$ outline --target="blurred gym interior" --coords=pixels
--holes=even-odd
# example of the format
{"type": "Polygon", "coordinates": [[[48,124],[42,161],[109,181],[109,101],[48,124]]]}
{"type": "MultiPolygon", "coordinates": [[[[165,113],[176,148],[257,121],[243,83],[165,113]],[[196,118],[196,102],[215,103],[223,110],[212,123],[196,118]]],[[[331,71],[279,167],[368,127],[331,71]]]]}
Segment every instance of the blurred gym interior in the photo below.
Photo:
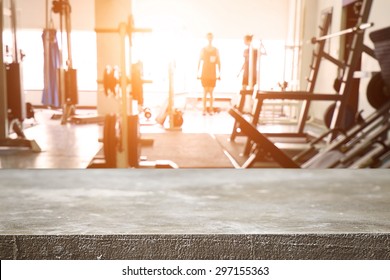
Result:
{"type": "Polygon", "coordinates": [[[244,0],[239,2],[232,0],[82,0],[1,0],[0,15],[0,81],[0,258],[95,258],[101,254],[105,258],[244,258],[321,258],[389,258],[390,156],[390,2],[386,0],[244,0]],[[206,62],[215,68],[213,95],[204,97],[208,89],[202,85],[206,62]],[[216,48],[216,53],[205,59],[206,48],[216,48]],[[137,248],[136,235],[145,243],[137,248]],[[155,253],[145,253],[149,245],[155,253]],[[82,238],[94,241],[95,247],[82,238]],[[107,251],[106,242],[112,245],[107,251]]]}

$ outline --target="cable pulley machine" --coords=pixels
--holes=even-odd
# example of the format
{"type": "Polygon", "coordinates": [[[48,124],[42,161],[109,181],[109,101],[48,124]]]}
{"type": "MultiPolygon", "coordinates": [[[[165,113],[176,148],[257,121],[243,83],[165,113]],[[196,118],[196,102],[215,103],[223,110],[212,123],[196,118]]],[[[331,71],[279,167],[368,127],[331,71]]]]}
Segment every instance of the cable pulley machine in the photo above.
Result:
{"type": "Polygon", "coordinates": [[[0,146],[12,148],[13,147],[26,148],[39,153],[41,150],[38,144],[33,140],[28,140],[24,134],[23,129],[23,122],[26,117],[26,105],[24,99],[24,92],[23,87],[21,62],[24,55],[19,50],[17,44],[17,37],[16,6],[14,0],[10,0],[10,7],[6,9],[4,1],[0,0],[0,29],[1,33],[0,40],[0,146]],[[4,45],[3,37],[4,25],[5,22],[4,17],[9,17],[11,26],[12,40],[9,45],[4,45]],[[17,137],[10,138],[10,130],[16,133],[17,137]]]}
{"type": "Polygon", "coordinates": [[[61,124],[66,124],[71,116],[75,114],[75,105],[78,104],[77,70],[73,68],[71,34],[71,6],[68,0],[54,0],[52,3],[52,13],[59,14],[60,20],[60,29],[61,37],[60,41],[61,45],[61,50],[60,67],[57,71],[58,83],[58,91],[60,94],[60,102],[63,109],[63,112],[61,120],[61,124]],[[64,31],[66,34],[66,47],[64,43],[64,31]]]}

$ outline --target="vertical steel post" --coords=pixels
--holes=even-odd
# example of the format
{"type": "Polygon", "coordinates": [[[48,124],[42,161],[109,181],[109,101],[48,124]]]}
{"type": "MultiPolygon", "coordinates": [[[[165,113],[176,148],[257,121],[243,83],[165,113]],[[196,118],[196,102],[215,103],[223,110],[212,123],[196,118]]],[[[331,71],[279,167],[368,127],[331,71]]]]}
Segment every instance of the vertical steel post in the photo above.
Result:
{"type": "Polygon", "coordinates": [[[169,128],[172,129],[175,127],[174,122],[174,108],[173,110],[174,104],[174,80],[175,62],[173,61],[172,60],[169,64],[169,73],[168,71],[169,77],[169,92],[168,106],[169,124],[169,128]]]}
{"type": "Polygon", "coordinates": [[[16,15],[16,11],[15,0],[11,0],[10,4],[11,16],[11,23],[12,37],[14,49],[14,58],[13,62],[18,63],[19,61],[19,57],[17,43],[17,28],[16,15]]]}
{"type": "Polygon", "coordinates": [[[8,137],[8,125],[7,102],[7,93],[6,76],[4,63],[3,44],[3,38],[2,33],[3,35],[4,21],[4,1],[0,0],[0,33],[1,31],[0,38],[0,139],[4,139],[8,137]]]}
{"type": "Polygon", "coordinates": [[[251,42],[248,48],[248,82],[249,90],[253,90],[254,87],[253,74],[255,70],[253,66],[254,66],[254,51],[253,42],[251,42]]]}
{"type": "Polygon", "coordinates": [[[120,66],[121,72],[121,77],[120,81],[122,98],[121,119],[121,125],[122,129],[121,134],[122,149],[121,153],[117,156],[117,166],[120,168],[124,168],[128,167],[128,123],[127,119],[128,113],[128,107],[127,88],[126,63],[126,43],[127,27],[126,23],[121,23],[119,27],[120,36],[121,56],[120,54],[121,60],[120,66]]]}
{"type": "Polygon", "coordinates": [[[49,50],[50,46],[50,38],[48,30],[49,30],[50,24],[49,13],[50,15],[49,0],[46,0],[46,4],[45,8],[46,16],[45,14],[46,20],[44,36],[44,46],[45,50],[44,69],[44,90],[48,91],[50,80],[49,82],[50,70],[49,72],[50,64],[49,62],[50,58],[49,50]]]}
{"type": "Polygon", "coordinates": [[[66,1],[65,10],[65,25],[67,37],[67,69],[72,69],[73,67],[72,55],[71,36],[71,17],[70,13],[71,13],[70,9],[70,5],[69,1],[66,1]]]}

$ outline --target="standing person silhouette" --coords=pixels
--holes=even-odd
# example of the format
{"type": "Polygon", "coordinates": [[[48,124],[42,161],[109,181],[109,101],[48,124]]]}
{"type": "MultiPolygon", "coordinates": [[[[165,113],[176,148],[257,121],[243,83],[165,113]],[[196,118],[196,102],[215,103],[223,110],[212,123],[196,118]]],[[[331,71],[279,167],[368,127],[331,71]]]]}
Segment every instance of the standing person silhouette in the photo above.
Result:
{"type": "Polygon", "coordinates": [[[207,111],[207,95],[210,95],[210,105],[209,112],[212,116],[214,110],[213,105],[213,92],[216,85],[216,80],[220,78],[220,73],[221,69],[220,60],[219,50],[212,45],[213,39],[213,34],[208,32],[206,36],[208,41],[208,45],[202,48],[198,64],[198,79],[200,79],[204,90],[203,99],[203,115],[206,115],[207,111]],[[199,77],[199,75],[201,69],[201,73],[199,77]]]}
{"type": "Polygon", "coordinates": [[[253,90],[254,87],[257,83],[257,66],[258,54],[257,49],[256,49],[252,47],[252,43],[253,35],[245,35],[244,38],[244,43],[246,46],[243,56],[244,56],[244,61],[243,65],[239,74],[243,71],[242,85],[242,89],[245,90],[253,90]]]}

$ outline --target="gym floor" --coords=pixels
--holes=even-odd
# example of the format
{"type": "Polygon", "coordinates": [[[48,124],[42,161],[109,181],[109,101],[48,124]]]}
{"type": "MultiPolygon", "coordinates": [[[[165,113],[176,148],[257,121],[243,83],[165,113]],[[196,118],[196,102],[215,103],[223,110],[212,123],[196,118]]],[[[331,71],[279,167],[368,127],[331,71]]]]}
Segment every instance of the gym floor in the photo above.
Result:
{"type": "MultiPolygon", "coordinates": [[[[242,163],[246,159],[238,156],[242,151],[245,140],[242,136],[238,138],[235,143],[228,143],[227,139],[232,131],[234,120],[227,112],[231,104],[225,101],[215,103],[221,112],[210,115],[202,115],[202,101],[192,101],[184,107],[184,123],[179,131],[169,131],[159,124],[156,124],[154,119],[159,108],[152,108],[153,117],[149,120],[141,119],[140,131],[143,138],[151,138],[154,142],[153,146],[143,147],[141,154],[145,159],[153,161],[158,160],[170,160],[183,168],[233,168],[242,163]],[[228,144],[236,154],[235,159],[228,155],[224,148],[228,144]]],[[[61,125],[59,119],[53,119],[52,117],[62,112],[48,109],[35,109],[35,120],[26,120],[24,124],[27,138],[35,140],[43,151],[37,153],[22,149],[16,149],[0,148],[0,168],[24,169],[35,168],[61,169],[76,168],[86,169],[95,156],[101,152],[103,146],[101,142],[103,128],[102,124],[71,124],[61,125]]],[[[267,132],[286,131],[293,129],[294,125],[278,125],[274,124],[262,126],[262,130],[267,132]]],[[[76,113],[80,115],[96,114],[96,110],[82,110],[78,109],[76,113]]],[[[169,125],[167,120],[165,127],[169,125]]]]}

